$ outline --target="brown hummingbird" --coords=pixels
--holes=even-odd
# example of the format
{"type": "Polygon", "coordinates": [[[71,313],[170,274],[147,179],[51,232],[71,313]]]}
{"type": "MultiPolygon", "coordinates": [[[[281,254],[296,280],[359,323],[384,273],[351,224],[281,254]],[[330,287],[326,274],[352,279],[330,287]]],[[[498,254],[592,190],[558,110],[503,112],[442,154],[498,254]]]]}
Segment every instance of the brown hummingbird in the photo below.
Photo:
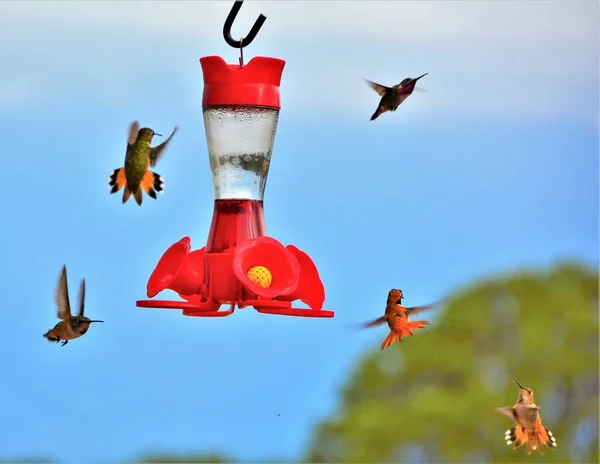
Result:
{"type": "Polygon", "coordinates": [[[61,346],[65,346],[69,341],[80,337],[87,332],[91,323],[96,322],[105,322],[100,320],[92,320],[84,315],[85,285],[85,279],[82,279],[79,291],[79,311],[76,317],[72,315],[69,299],[66,266],[64,264],[55,293],[55,300],[57,307],[57,315],[62,321],[56,324],[53,328],[43,335],[48,341],[57,343],[63,341],[61,346]]]}
{"type": "Polygon", "coordinates": [[[403,292],[397,289],[393,289],[389,291],[385,310],[385,314],[381,317],[370,322],[363,324],[362,327],[365,328],[376,326],[387,323],[390,329],[390,333],[381,345],[381,351],[393,344],[396,340],[401,341],[403,336],[413,336],[412,330],[421,329],[428,325],[429,321],[410,321],[408,317],[427,310],[431,309],[436,305],[432,305],[413,307],[406,307],[402,306],[403,292]]]}
{"type": "Polygon", "coordinates": [[[429,73],[426,73],[416,78],[406,78],[396,85],[392,87],[387,87],[365,79],[370,87],[376,91],[381,97],[380,102],[375,112],[371,117],[371,121],[375,119],[385,112],[390,111],[396,111],[399,106],[411,95],[415,88],[416,82],[429,73]]]}
{"type": "Polygon", "coordinates": [[[515,379],[513,379],[520,389],[519,396],[516,404],[511,407],[496,408],[496,410],[506,415],[514,422],[515,426],[505,432],[505,439],[508,446],[513,445],[513,450],[527,443],[527,454],[530,455],[536,448],[542,455],[544,446],[548,446],[552,451],[558,445],[551,431],[544,427],[539,411],[540,408],[535,404],[533,391],[529,388],[524,386],[515,379]]]}
{"type": "Polygon", "coordinates": [[[150,146],[154,135],[161,136],[149,128],[140,128],[139,123],[135,121],[130,124],[124,167],[115,169],[109,178],[110,194],[118,192],[121,188],[125,188],[123,195],[122,202],[126,202],[132,194],[137,204],[141,206],[143,198],[142,191],[146,192],[152,199],[157,199],[156,192],[162,192],[164,184],[162,177],[147,168],[155,166],[177,130],[176,126],[170,136],[162,143],[155,147],[150,146]]]}

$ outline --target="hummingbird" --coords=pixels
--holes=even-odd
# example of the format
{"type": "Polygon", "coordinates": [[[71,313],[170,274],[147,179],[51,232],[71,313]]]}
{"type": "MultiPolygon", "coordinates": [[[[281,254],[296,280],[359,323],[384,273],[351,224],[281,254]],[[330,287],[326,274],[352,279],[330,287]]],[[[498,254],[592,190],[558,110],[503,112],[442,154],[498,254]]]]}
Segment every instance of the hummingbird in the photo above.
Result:
{"type": "Polygon", "coordinates": [[[539,410],[540,408],[535,404],[533,391],[529,388],[524,386],[515,379],[513,379],[520,389],[519,396],[516,404],[511,407],[496,408],[496,410],[506,415],[514,422],[515,426],[505,432],[505,439],[508,446],[513,445],[513,450],[527,443],[527,454],[529,455],[536,449],[543,455],[544,444],[554,450],[557,444],[552,432],[543,426],[539,410]]]}
{"type": "Polygon", "coordinates": [[[369,86],[381,96],[380,102],[374,114],[371,116],[371,122],[383,113],[389,111],[396,111],[399,106],[411,95],[415,88],[416,82],[429,73],[426,73],[416,78],[406,78],[396,85],[390,88],[365,79],[369,86]]]}
{"type": "Polygon", "coordinates": [[[142,189],[153,199],[157,199],[156,192],[162,192],[164,183],[160,175],[148,169],[155,166],[178,128],[176,127],[170,136],[162,143],[155,147],[151,146],[153,136],[163,136],[148,128],[140,128],[138,120],[130,124],[124,167],[115,169],[109,178],[110,193],[114,194],[124,187],[122,203],[126,203],[132,193],[138,205],[142,206],[142,189]]]}
{"type": "Polygon", "coordinates": [[[429,321],[410,321],[408,317],[427,310],[431,309],[436,305],[432,305],[413,307],[402,307],[403,291],[398,289],[393,289],[388,292],[387,302],[384,315],[379,318],[361,325],[365,328],[377,326],[387,322],[391,332],[383,342],[380,348],[382,350],[393,344],[396,340],[401,341],[403,336],[413,336],[412,330],[421,329],[428,325],[429,321]]]}
{"type": "Polygon", "coordinates": [[[57,307],[57,315],[62,321],[56,324],[53,328],[43,335],[48,341],[57,343],[62,340],[61,346],[65,346],[69,341],[80,337],[87,332],[91,323],[98,322],[105,322],[100,320],[92,320],[84,315],[85,285],[85,279],[82,279],[79,291],[79,311],[77,316],[72,316],[69,299],[66,266],[64,264],[55,293],[55,300],[57,307]]]}

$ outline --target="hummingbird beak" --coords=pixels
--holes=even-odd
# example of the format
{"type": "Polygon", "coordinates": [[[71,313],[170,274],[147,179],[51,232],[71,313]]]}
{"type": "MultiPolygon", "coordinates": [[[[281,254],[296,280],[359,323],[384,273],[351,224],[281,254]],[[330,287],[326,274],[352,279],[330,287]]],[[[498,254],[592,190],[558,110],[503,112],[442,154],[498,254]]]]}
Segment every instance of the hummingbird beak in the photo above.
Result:
{"type": "Polygon", "coordinates": [[[91,323],[96,322],[105,322],[101,320],[90,320],[89,322],[91,323]]]}
{"type": "Polygon", "coordinates": [[[523,386],[520,382],[515,379],[513,379],[516,384],[522,389],[526,388],[524,387],[523,386]]]}
{"type": "Polygon", "coordinates": [[[417,81],[428,74],[429,73],[426,73],[422,75],[412,80],[415,82],[417,81]]]}
{"type": "Polygon", "coordinates": [[[154,133],[154,136],[158,136],[162,137],[163,135],[162,134],[154,133]]]}

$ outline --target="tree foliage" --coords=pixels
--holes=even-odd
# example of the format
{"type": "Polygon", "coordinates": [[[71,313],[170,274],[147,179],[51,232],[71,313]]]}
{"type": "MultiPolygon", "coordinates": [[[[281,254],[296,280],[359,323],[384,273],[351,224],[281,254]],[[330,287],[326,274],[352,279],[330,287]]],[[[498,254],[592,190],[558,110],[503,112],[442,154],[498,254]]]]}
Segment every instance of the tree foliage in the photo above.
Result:
{"type": "Polygon", "coordinates": [[[489,280],[453,296],[430,329],[423,330],[382,352],[376,348],[358,366],[341,393],[339,412],[317,426],[312,444],[306,458],[308,462],[525,462],[598,462],[598,330],[598,272],[571,264],[564,264],[545,272],[530,272],[489,280]],[[546,427],[553,431],[558,443],[557,450],[526,456],[525,447],[514,450],[504,443],[504,432],[512,425],[508,418],[494,411],[495,407],[514,405],[518,396],[518,389],[512,381],[513,377],[534,390],[546,427]]]}
{"type": "Polygon", "coordinates": [[[222,455],[217,453],[210,453],[210,454],[184,455],[158,454],[153,454],[134,461],[139,464],[202,464],[206,463],[225,464],[233,463],[234,461],[229,459],[222,455]]]}

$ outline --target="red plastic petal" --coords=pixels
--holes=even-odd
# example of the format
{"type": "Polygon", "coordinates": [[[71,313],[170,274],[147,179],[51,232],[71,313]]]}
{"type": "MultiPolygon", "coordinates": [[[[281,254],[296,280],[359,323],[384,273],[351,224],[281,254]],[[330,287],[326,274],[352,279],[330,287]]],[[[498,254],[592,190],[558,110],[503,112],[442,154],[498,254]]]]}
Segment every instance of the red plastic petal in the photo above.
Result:
{"type": "Polygon", "coordinates": [[[205,247],[192,251],[187,257],[185,262],[176,280],[172,285],[179,284],[180,288],[188,290],[193,289],[197,292],[189,295],[178,291],[180,296],[190,302],[199,302],[208,296],[208,290],[205,283],[205,247]]]}
{"type": "Polygon", "coordinates": [[[174,244],[163,254],[151,275],[147,284],[147,295],[150,299],[167,288],[176,278],[182,265],[189,253],[191,246],[190,237],[185,237],[174,244]]]}
{"type": "Polygon", "coordinates": [[[285,301],[291,301],[299,299],[314,310],[321,310],[325,299],[325,290],[317,269],[310,256],[293,245],[289,245],[285,248],[290,251],[296,258],[300,266],[300,281],[295,291],[291,294],[278,298],[285,301]]]}
{"type": "Polygon", "coordinates": [[[189,237],[184,237],[169,248],[160,259],[147,284],[147,294],[150,299],[165,289],[169,289],[174,291],[187,300],[197,302],[200,295],[206,297],[207,291],[204,279],[204,248],[190,252],[191,245],[189,237]]]}
{"type": "Polygon", "coordinates": [[[260,297],[270,298],[291,293],[298,287],[300,272],[300,266],[294,255],[275,239],[265,236],[245,240],[236,247],[233,269],[235,274],[245,288],[250,292],[260,297]],[[248,270],[255,266],[264,266],[271,272],[272,282],[269,288],[260,287],[249,280],[247,276],[248,270]]]}

